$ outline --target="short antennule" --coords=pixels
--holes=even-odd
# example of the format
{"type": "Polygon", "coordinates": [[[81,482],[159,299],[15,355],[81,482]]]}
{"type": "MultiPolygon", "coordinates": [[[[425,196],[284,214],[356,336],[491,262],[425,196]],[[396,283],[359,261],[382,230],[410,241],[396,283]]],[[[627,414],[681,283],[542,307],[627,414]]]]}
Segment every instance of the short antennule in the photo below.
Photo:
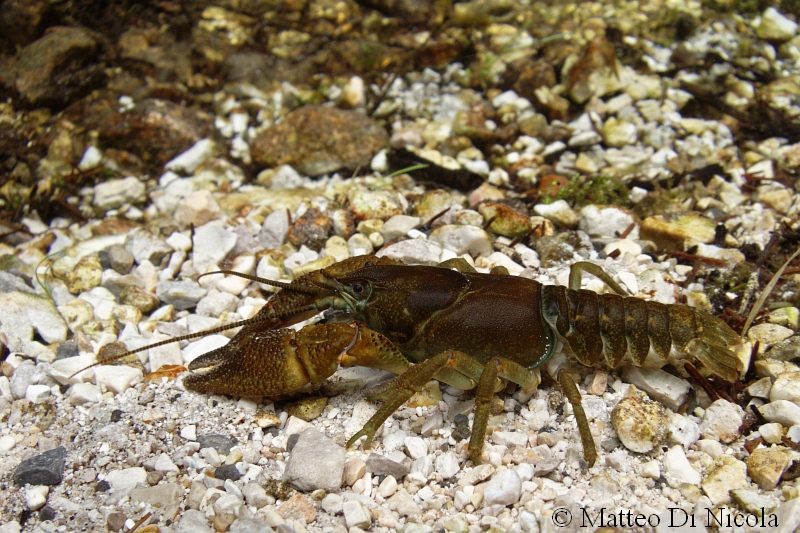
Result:
{"type": "Polygon", "coordinates": [[[278,288],[285,289],[306,294],[321,294],[323,290],[322,288],[312,285],[307,285],[293,284],[289,282],[285,282],[267,279],[234,271],[226,270],[221,270],[217,271],[209,272],[200,275],[197,279],[198,280],[203,277],[214,274],[225,274],[240,277],[248,280],[278,288]]]}

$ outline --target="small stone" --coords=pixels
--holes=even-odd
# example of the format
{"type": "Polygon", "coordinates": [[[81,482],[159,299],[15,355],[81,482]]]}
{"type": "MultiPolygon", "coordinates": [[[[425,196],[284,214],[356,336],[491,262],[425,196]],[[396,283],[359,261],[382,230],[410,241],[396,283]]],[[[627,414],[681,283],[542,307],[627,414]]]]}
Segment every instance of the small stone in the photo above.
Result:
{"type": "Polygon", "coordinates": [[[750,396],[759,398],[768,399],[770,398],[771,389],[772,385],[772,380],[768,377],[764,377],[754,382],[745,389],[750,396]]]}
{"type": "Polygon", "coordinates": [[[219,149],[214,141],[209,139],[200,139],[187,149],[180,153],[172,159],[164,164],[164,169],[178,173],[182,173],[186,175],[190,175],[204,162],[213,157],[219,152],[219,149]]]}
{"type": "Polygon", "coordinates": [[[231,523],[227,530],[227,533],[273,533],[275,530],[270,527],[264,520],[255,518],[238,518],[233,522],[231,523]]]}
{"type": "Polygon", "coordinates": [[[342,485],[345,461],[345,450],[315,429],[310,428],[301,433],[290,455],[284,474],[284,481],[291,484],[300,490],[310,491],[318,489],[329,491],[338,490],[342,485]]]}
{"type": "Polygon", "coordinates": [[[344,481],[346,486],[352,486],[357,480],[362,478],[366,472],[366,464],[359,458],[348,460],[344,468],[344,481]]]}
{"type": "Polygon", "coordinates": [[[122,513],[118,512],[110,512],[106,518],[106,525],[109,530],[115,533],[121,531],[124,526],[126,520],[126,516],[122,513]]]}
{"type": "Polygon", "coordinates": [[[203,189],[190,193],[179,202],[175,217],[182,228],[187,228],[192,226],[196,228],[212,220],[216,219],[220,211],[220,207],[214,199],[212,195],[208,190],[203,189]]]}
{"type": "Polygon", "coordinates": [[[623,380],[634,385],[647,392],[651,398],[661,403],[667,408],[677,411],[685,403],[689,393],[690,385],[686,380],[676,377],[660,369],[652,369],[628,364],[623,370],[623,380]]]}
{"type": "Polygon", "coordinates": [[[137,286],[127,286],[121,289],[119,297],[120,303],[126,305],[130,305],[138,309],[145,314],[150,313],[158,308],[160,304],[159,298],[155,295],[137,286]]]}
{"type": "MultiPolygon", "coordinates": [[[[206,448],[212,448],[222,455],[227,455],[236,444],[235,440],[225,435],[217,434],[209,434],[196,437],[201,449],[206,448]]],[[[194,438],[190,439],[187,437],[183,437],[189,440],[194,440],[194,438]]]]}
{"type": "Polygon", "coordinates": [[[302,520],[306,523],[312,523],[316,516],[316,510],[309,498],[302,494],[296,494],[278,508],[278,514],[286,520],[302,520]]]}
{"type": "Polygon", "coordinates": [[[747,339],[753,342],[757,341],[765,346],[771,346],[791,337],[795,332],[789,328],[768,322],[752,326],[747,332],[747,339]]]}
{"type": "Polygon", "coordinates": [[[102,182],[95,186],[94,193],[93,205],[98,212],[103,213],[109,210],[116,209],[131,203],[144,196],[145,190],[145,184],[135,177],[128,177],[121,179],[113,179],[102,182]]]}
{"type": "Polygon", "coordinates": [[[49,386],[45,385],[37,385],[33,384],[28,386],[25,392],[25,398],[32,403],[35,404],[41,403],[45,401],[50,397],[51,391],[49,386]]]}
{"type": "Polygon", "coordinates": [[[678,483],[687,483],[695,485],[699,485],[701,481],[701,476],[690,464],[681,446],[677,445],[669,449],[663,456],[664,473],[678,483]]]}
{"type": "Polygon", "coordinates": [[[160,301],[166,304],[171,305],[180,310],[189,309],[195,306],[208,292],[194,281],[183,280],[181,281],[163,281],[156,286],[156,294],[160,301]]]}
{"type": "Polygon", "coordinates": [[[623,147],[636,144],[638,133],[636,125],[626,121],[611,117],[603,125],[601,132],[605,146],[615,148],[623,148],[623,147]]]}
{"type": "Polygon", "coordinates": [[[487,223],[491,222],[488,227],[491,232],[511,238],[520,238],[526,236],[530,230],[531,226],[530,217],[525,213],[503,203],[491,201],[483,201],[477,208],[479,212],[484,218],[487,223]]]}
{"type": "Polygon", "coordinates": [[[131,491],[130,496],[132,502],[145,502],[157,507],[175,506],[179,504],[184,492],[183,487],[176,483],[166,483],[155,486],[135,488],[131,491]]]}
{"type": "Polygon", "coordinates": [[[797,34],[798,24],[785,16],[773,7],[769,7],[764,11],[756,28],[756,34],[762,39],[781,42],[790,40],[797,34]]]}
{"type": "Polygon", "coordinates": [[[743,462],[731,456],[723,454],[717,458],[712,466],[707,469],[705,477],[702,482],[702,487],[703,491],[715,505],[731,502],[730,491],[734,489],[740,489],[747,486],[746,474],[747,468],[743,462]]]}
{"type": "Polygon", "coordinates": [[[160,265],[169,255],[173,253],[174,249],[162,239],[149,231],[140,228],[133,231],[130,236],[127,246],[134,258],[137,264],[141,265],[143,262],[148,261],[154,265],[160,265]]]}
{"type": "Polygon", "coordinates": [[[343,500],[341,495],[337,494],[327,494],[320,503],[321,508],[326,512],[332,515],[341,514],[343,510],[343,500]]]}
{"type": "Polygon", "coordinates": [[[492,251],[492,242],[491,238],[487,232],[481,228],[469,225],[456,225],[446,224],[435,228],[431,233],[429,237],[431,240],[439,243],[443,249],[452,251],[458,255],[468,254],[476,256],[492,251]]]}
{"type": "Polygon", "coordinates": [[[235,464],[230,464],[221,466],[215,469],[214,476],[216,479],[237,481],[241,478],[241,474],[239,472],[235,464]]]}
{"type": "Polygon", "coordinates": [[[698,425],[695,421],[688,417],[675,413],[670,417],[669,432],[669,439],[671,444],[681,444],[686,450],[700,438],[700,430],[698,425]]]}
{"type": "Polygon", "coordinates": [[[759,427],[759,432],[764,440],[766,442],[770,444],[777,444],[782,442],[783,432],[783,427],[778,423],[767,423],[769,424],[764,424],[759,427]]]}
{"type": "Polygon", "coordinates": [[[426,441],[420,437],[410,436],[404,439],[405,448],[409,456],[413,459],[419,459],[427,456],[428,452],[428,447],[426,441]]]}
{"type": "Polygon", "coordinates": [[[286,406],[286,412],[291,416],[293,416],[305,421],[309,422],[321,416],[328,402],[328,397],[306,397],[296,402],[292,402],[286,406]]]}
{"type": "Polygon", "coordinates": [[[189,425],[181,428],[180,432],[180,436],[185,439],[191,441],[196,441],[196,425],[189,425]]]}
{"type": "Polygon", "coordinates": [[[776,400],[758,408],[759,413],[767,420],[771,422],[777,422],[781,424],[785,427],[789,427],[800,424],[800,406],[788,400],[776,400]]]}
{"type": "Polygon", "coordinates": [[[577,226],[579,221],[578,216],[565,200],[558,200],[549,204],[536,204],[533,209],[535,214],[541,216],[557,225],[566,228],[573,228],[577,226]]]}
{"type": "Polygon", "coordinates": [[[112,489],[117,492],[133,488],[138,484],[146,484],[147,474],[145,469],[141,467],[131,467],[107,472],[106,480],[112,489]]]}
{"type": "Polygon", "coordinates": [[[303,215],[298,218],[290,228],[288,234],[288,241],[298,248],[303,245],[315,251],[320,251],[324,246],[333,228],[333,221],[318,209],[311,207],[303,215]]]}
{"type": "Polygon", "coordinates": [[[639,453],[646,453],[662,442],[666,437],[669,419],[667,412],[661,404],[648,399],[643,399],[636,397],[629,397],[621,400],[612,412],[611,420],[620,440],[626,448],[639,453]]]}
{"type": "Polygon", "coordinates": [[[484,506],[497,505],[511,505],[518,502],[521,494],[522,484],[517,472],[513,470],[504,470],[495,474],[489,482],[484,487],[484,506]]]}
{"type": "Polygon", "coordinates": [[[23,292],[15,291],[8,293],[0,293],[0,333],[6,336],[5,345],[13,352],[26,352],[27,343],[34,339],[34,329],[46,343],[65,343],[68,330],[67,326],[52,300],[48,298],[23,292]]]}
{"type": "Polygon", "coordinates": [[[387,498],[391,497],[397,490],[398,486],[396,479],[392,476],[387,476],[381,483],[378,488],[378,492],[382,497],[387,498]]]}
{"type": "Polygon", "coordinates": [[[403,215],[395,215],[387,220],[378,230],[387,242],[400,239],[406,236],[409,231],[419,226],[422,220],[418,217],[403,215]]]}
{"type": "Polygon", "coordinates": [[[710,243],[714,240],[717,222],[697,215],[680,215],[666,218],[660,215],[656,215],[645,219],[642,223],[640,230],[640,238],[654,241],[657,247],[673,250],[683,251],[685,241],[690,240],[695,243],[710,243]]]}
{"type": "Polygon", "coordinates": [[[190,509],[184,512],[183,512],[177,525],[174,529],[175,533],[214,533],[215,530],[210,527],[203,513],[194,509],[190,509]]]}
{"type": "Polygon", "coordinates": [[[445,452],[435,458],[435,471],[439,473],[444,480],[450,479],[459,472],[460,468],[457,455],[452,452],[445,452]]]}
{"type": "Polygon", "coordinates": [[[434,265],[439,263],[442,252],[442,249],[439,244],[428,240],[418,239],[413,239],[398,242],[384,247],[376,254],[379,257],[386,257],[403,262],[407,264],[413,264],[434,265]]]}
{"type": "Polygon", "coordinates": [[[210,267],[220,264],[223,259],[231,252],[236,244],[238,238],[236,233],[218,226],[207,224],[195,230],[194,244],[192,258],[193,265],[197,271],[204,272],[210,267]]]}
{"type": "Polygon", "coordinates": [[[343,503],[343,512],[345,523],[348,529],[354,527],[366,530],[372,525],[372,519],[371,515],[361,502],[357,501],[347,501],[343,503]]]}
{"type": "Polygon", "coordinates": [[[789,455],[779,448],[758,448],[752,452],[747,461],[747,474],[764,490],[772,490],[776,488],[780,482],[781,478],[791,463],[789,455]]]}
{"type": "Polygon", "coordinates": [[[409,469],[404,465],[385,456],[371,452],[366,461],[366,467],[367,471],[377,475],[391,475],[398,479],[402,479],[409,473],[409,469]]]}
{"type": "Polygon", "coordinates": [[[160,453],[156,459],[154,466],[155,471],[160,472],[179,472],[179,469],[168,455],[164,453],[160,453]]]}
{"type": "Polygon", "coordinates": [[[61,482],[67,454],[66,448],[60,446],[56,448],[32,457],[21,462],[14,471],[13,477],[15,484],[21,486],[26,484],[35,485],[56,485],[61,482]]]}
{"type": "Polygon", "coordinates": [[[49,487],[45,485],[37,485],[28,488],[26,491],[25,496],[26,505],[30,510],[35,511],[39,509],[45,505],[49,491],[49,487]]]}
{"type": "Polygon", "coordinates": [[[133,265],[134,260],[133,256],[124,246],[117,244],[111,246],[104,251],[110,268],[122,275],[125,275],[129,273],[133,265]]]}
{"type": "Polygon", "coordinates": [[[135,384],[141,381],[143,374],[141,369],[124,366],[104,366],[94,368],[95,380],[97,385],[116,394],[123,392],[135,384]]]}
{"type": "Polygon", "coordinates": [[[777,507],[777,503],[771,498],[765,495],[761,495],[756,492],[744,489],[732,489],[730,493],[732,500],[745,512],[752,515],[759,515],[762,511],[766,514],[770,514],[774,512],[777,507]]]}
{"type": "Polygon", "coordinates": [[[800,372],[787,372],[778,376],[772,384],[769,396],[770,401],[787,400],[800,405],[800,372]]]}
{"type": "Polygon", "coordinates": [[[640,474],[644,477],[652,479],[659,479],[661,475],[660,463],[656,460],[652,460],[642,464],[640,474]]]}
{"type": "Polygon", "coordinates": [[[385,221],[396,215],[400,215],[404,214],[405,210],[403,203],[398,193],[392,191],[382,190],[373,191],[359,188],[351,188],[348,194],[350,209],[353,218],[357,220],[378,219],[385,221]]]}
{"type": "Polygon", "coordinates": [[[591,236],[600,237],[617,237],[624,233],[632,223],[635,227],[626,236],[631,239],[639,239],[638,219],[632,213],[625,209],[613,206],[604,206],[591,204],[582,208],[579,213],[579,217],[578,228],[591,236]]]}
{"type": "Polygon", "coordinates": [[[16,440],[13,436],[9,435],[3,435],[0,439],[0,454],[4,454],[13,449],[16,444],[16,440]]]}
{"type": "Polygon", "coordinates": [[[711,404],[706,410],[703,419],[700,424],[700,429],[701,435],[705,438],[717,440],[723,443],[730,443],[736,440],[740,435],[740,430],[743,420],[743,413],[740,407],[725,400],[721,399],[711,404]]]}
{"type": "Polygon", "coordinates": [[[278,248],[284,244],[288,236],[289,228],[289,217],[287,211],[283,209],[279,209],[270,213],[265,220],[258,235],[258,241],[260,245],[268,249],[274,249],[278,248]]]}
{"type": "Polygon", "coordinates": [[[252,481],[247,483],[242,490],[243,495],[248,506],[251,506],[259,509],[271,503],[273,500],[267,493],[265,489],[257,482],[252,481]]]}

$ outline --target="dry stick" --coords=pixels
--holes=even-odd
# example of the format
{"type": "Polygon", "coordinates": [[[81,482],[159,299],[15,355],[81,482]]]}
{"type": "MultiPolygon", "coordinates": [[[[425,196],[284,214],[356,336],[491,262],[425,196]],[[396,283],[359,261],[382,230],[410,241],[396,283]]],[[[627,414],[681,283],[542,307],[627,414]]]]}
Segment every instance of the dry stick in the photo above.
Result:
{"type": "Polygon", "coordinates": [[[800,247],[795,252],[776,272],[770,280],[762,293],[756,301],[745,322],[741,335],[744,337],[753,321],[765,302],[769,295],[772,291],[788,266],[792,262],[800,255],[800,247]]]}

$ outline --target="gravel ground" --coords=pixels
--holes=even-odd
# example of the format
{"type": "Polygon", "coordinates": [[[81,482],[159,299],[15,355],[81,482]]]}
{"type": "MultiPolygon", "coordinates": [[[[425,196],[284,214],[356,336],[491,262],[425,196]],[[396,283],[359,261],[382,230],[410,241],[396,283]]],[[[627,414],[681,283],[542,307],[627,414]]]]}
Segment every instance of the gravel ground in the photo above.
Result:
{"type": "MultiPolygon", "coordinates": [[[[748,311],[798,244],[800,145],[800,32],[788,9],[738,14],[706,6],[506,5],[475,0],[444,10],[396,1],[372,10],[354,3],[303,2],[278,8],[203,4],[195,11],[145,4],[139,23],[120,29],[109,7],[107,31],[76,16],[8,2],[1,85],[10,97],[1,107],[5,180],[0,196],[0,339],[6,348],[0,378],[0,533],[27,531],[247,532],[476,531],[800,531],[800,390],[798,270],[791,264],[736,351],[744,367],[737,385],[688,376],[679,357],[656,365],[583,368],[561,349],[542,369],[544,383],[532,395],[508,386],[493,403],[482,466],[472,465],[466,450],[475,396],[445,385],[426,388],[388,419],[370,448],[343,446],[378,408],[364,394],[389,376],[369,369],[347,369],[289,401],[204,395],[185,389],[180,366],[226,343],[236,330],[152,348],[127,364],[91,366],[103,347],[119,342],[129,349],[251,318],[274,289],[242,278],[198,275],[223,268],[285,281],[350,257],[372,253],[414,264],[433,264],[459,256],[484,273],[497,266],[542,283],[567,285],[570,263],[591,260],[637,297],[706,309],[740,330],[748,311]],[[573,412],[551,375],[566,363],[575,371],[600,458],[592,468],[585,463],[573,412]],[[8,21],[63,16],[57,29],[8,21]],[[147,18],[154,9],[164,17],[167,33],[147,18]]],[[[603,283],[586,275],[583,288],[606,292],[603,283]]]]}

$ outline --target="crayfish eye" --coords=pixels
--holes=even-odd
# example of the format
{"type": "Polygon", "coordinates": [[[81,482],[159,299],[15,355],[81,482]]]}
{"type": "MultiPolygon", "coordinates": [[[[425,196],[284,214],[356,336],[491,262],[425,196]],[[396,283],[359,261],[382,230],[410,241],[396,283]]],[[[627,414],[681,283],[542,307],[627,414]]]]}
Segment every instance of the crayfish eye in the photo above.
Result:
{"type": "Polygon", "coordinates": [[[371,293],[371,286],[367,283],[359,282],[355,282],[350,285],[350,293],[355,297],[360,300],[364,300],[368,299],[371,293]]]}

